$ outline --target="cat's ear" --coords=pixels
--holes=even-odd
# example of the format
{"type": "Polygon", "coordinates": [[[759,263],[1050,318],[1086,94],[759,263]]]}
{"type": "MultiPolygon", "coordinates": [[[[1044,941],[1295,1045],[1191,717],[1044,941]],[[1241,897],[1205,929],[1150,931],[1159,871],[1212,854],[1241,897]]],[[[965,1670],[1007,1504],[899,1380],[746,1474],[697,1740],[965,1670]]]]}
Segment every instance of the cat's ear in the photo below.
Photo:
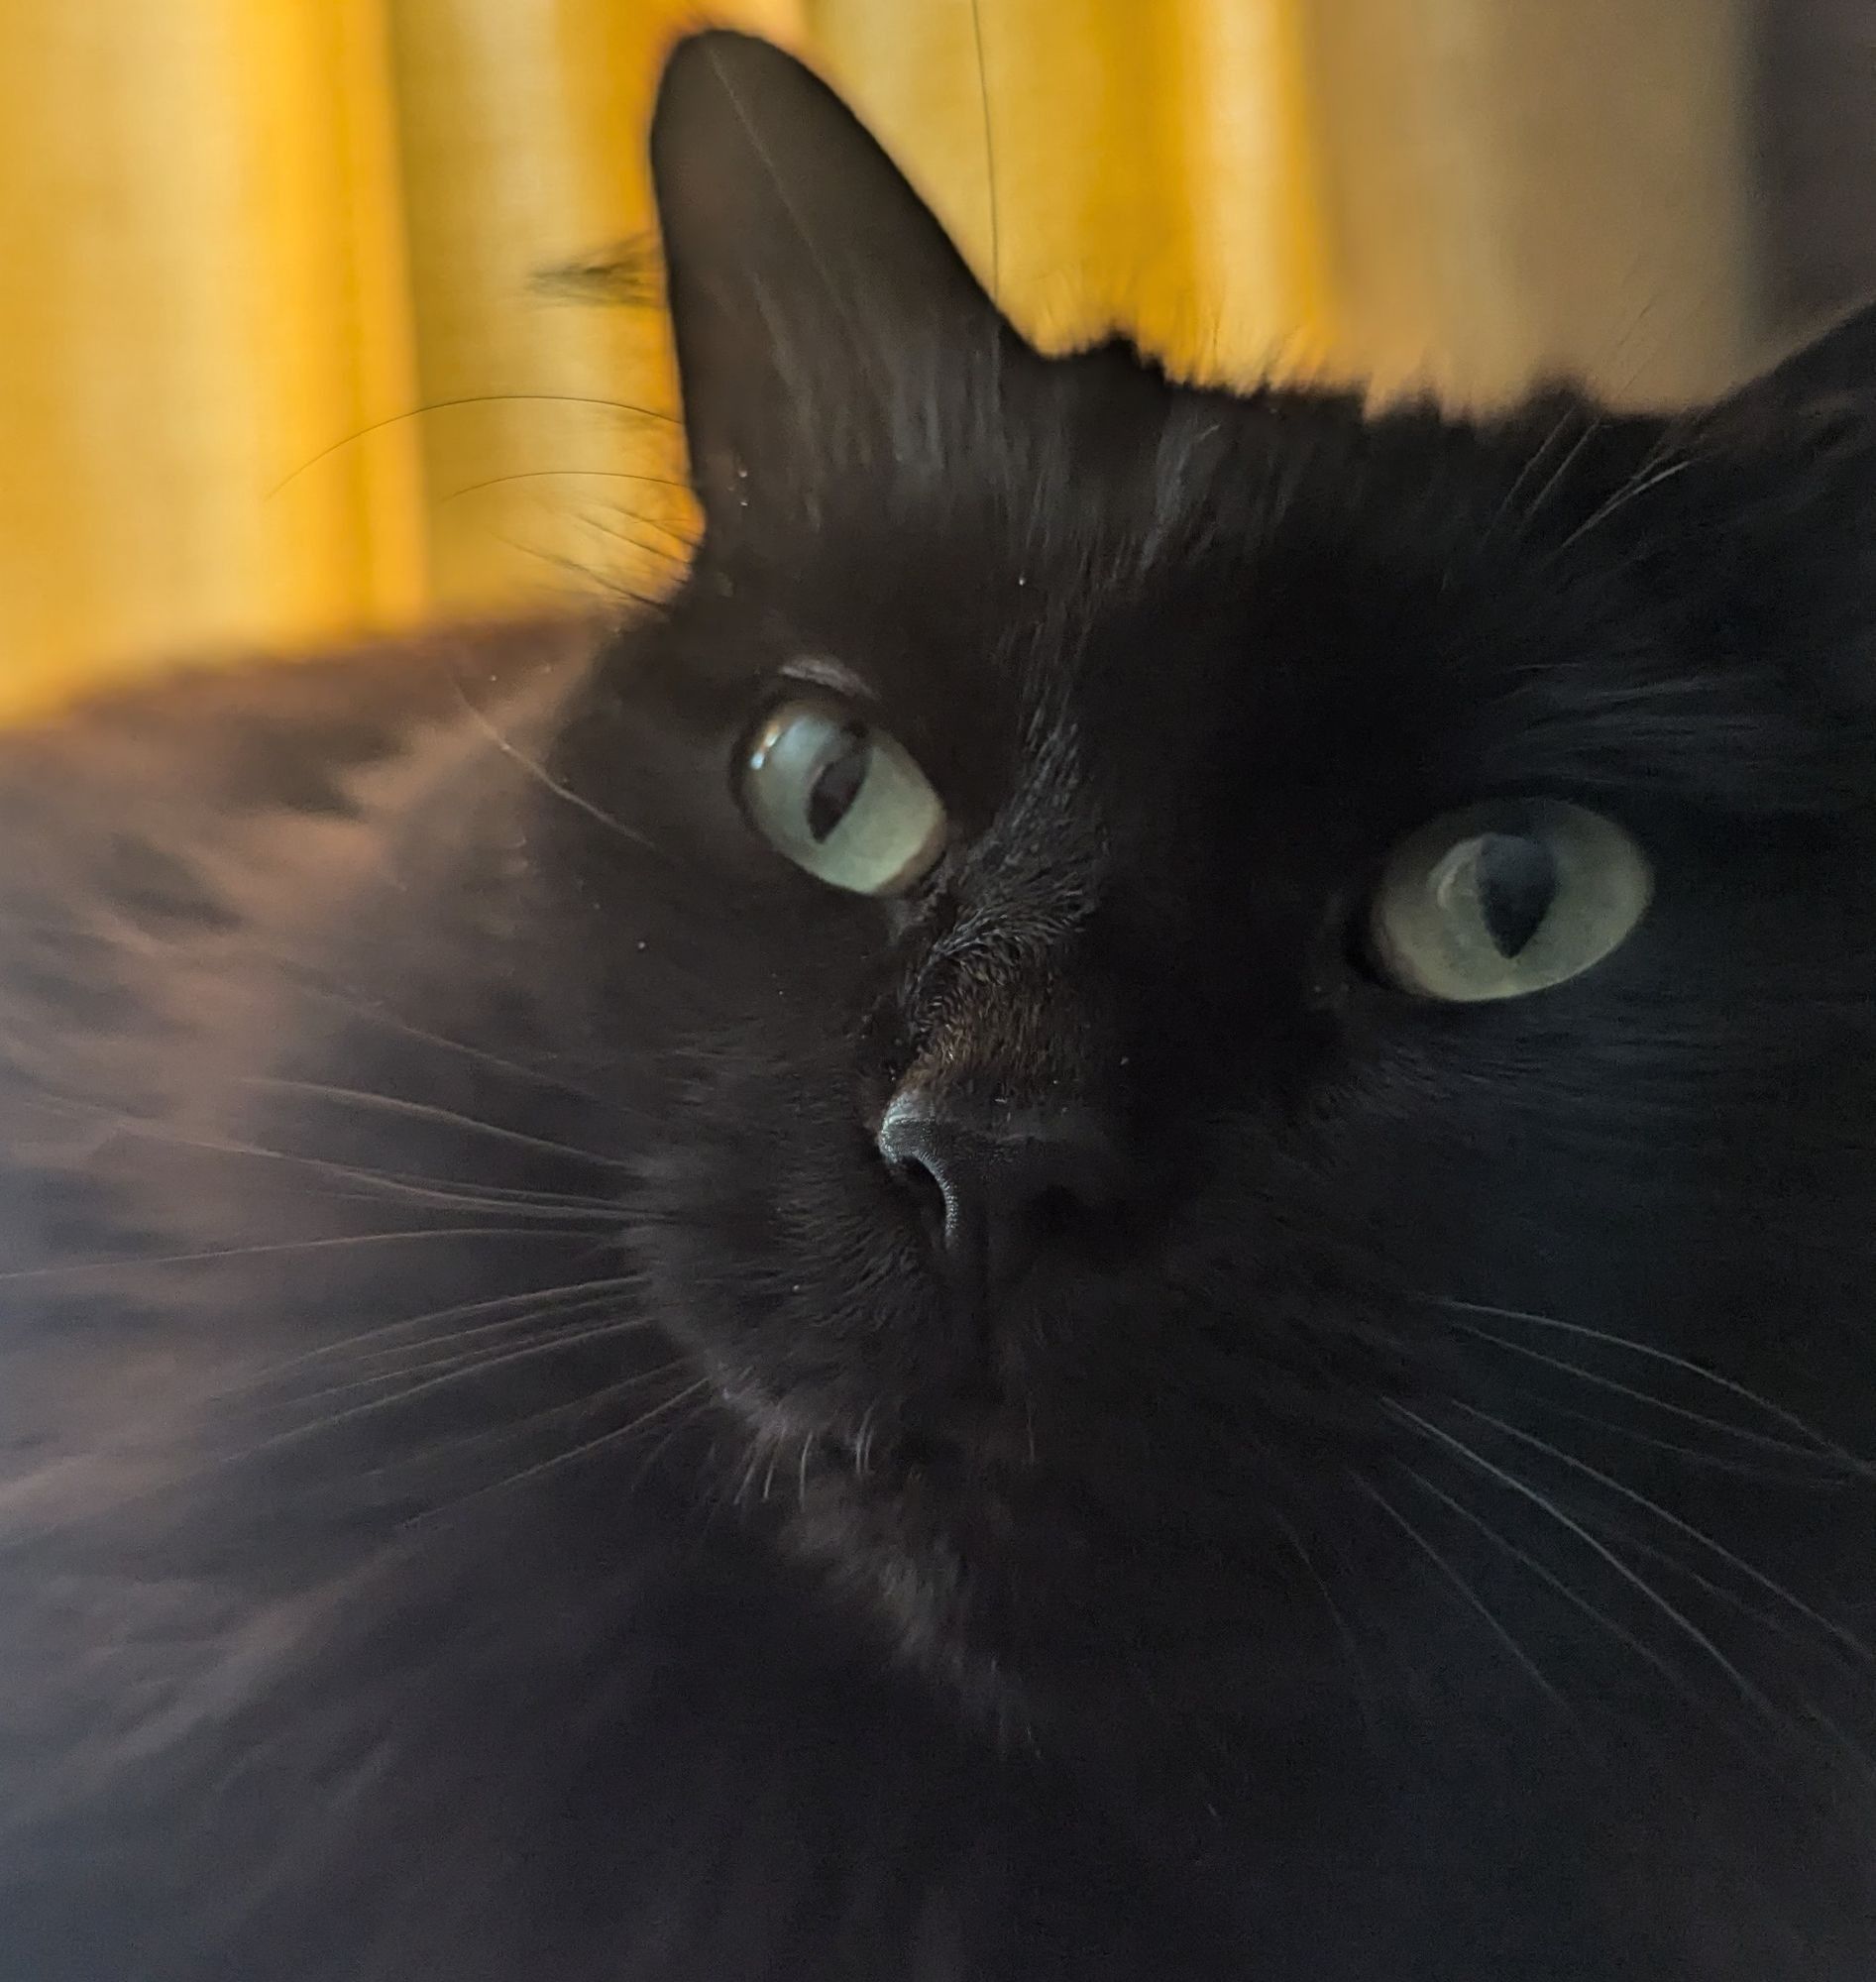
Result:
{"type": "Polygon", "coordinates": [[[1741,401],[1768,401],[1789,406],[1815,404],[1847,398],[1867,398],[1876,408],[1876,301],[1870,301],[1786,357],[1736,394],[1741,401]]]}
{"type": "Polygon", "coordinates": [[[1015,339],[936,219],[860,122],[807,67],[767,43],[727,31],[711,31],[679,42],[664,70],[652,125],[651,154],[694,482],[709,518],[722,521],[769,490],[784,496],[802,447],[834,432],[849,446],[875,428],[884,436],[897,379],[933,353],[980,354],[1015,339]]]}
{"type": "Polygon", "coordinates": [[[1725,488],[1732,548],[1715,558],[1716,530],[1704,529],[1694,549],[1713,589],[1732,586],[1726,616],[1734,632],[1755,632],[1767,652],[1778,654],[1782,670],[1824,692],[1831,706],[1864,721],[1876,715],[1876,303],[1853,312],[1721,401],[1707,427],[1702,450],[1728,479],[1725,488]]]}

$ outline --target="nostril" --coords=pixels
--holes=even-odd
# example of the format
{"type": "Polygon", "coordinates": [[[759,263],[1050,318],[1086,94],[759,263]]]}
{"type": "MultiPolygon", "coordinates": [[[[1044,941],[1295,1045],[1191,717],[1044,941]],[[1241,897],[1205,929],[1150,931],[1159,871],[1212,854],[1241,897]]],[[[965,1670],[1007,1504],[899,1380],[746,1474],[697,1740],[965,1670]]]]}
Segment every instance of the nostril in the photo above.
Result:
{"type": "Polygon", "coordinates": [[[1112,1124],[1101,1112],[1082,1105],[1000,1112],[962,1096],[912,1088],[894,1097],[878,1127],[875,1146],[889,1172],[918,1208],[930,1240],[950,1272],[970,1283],[1001,1288],[1013,1281],[1040,1253],[1104,1256],[1118,1231],[1126,1196],[1123,1158],[1112,1124]]]}
{"type": "Polygon", "coordinates": [[[889,1107],[876,1135],[876,1146],[889,1173],[914,1202],[934,1244],[942,1244],[953,1218],[953,1184],[946,1177],[942,1142],[933,1118],[901,1096],[889,1107]]]}
{"type": "Polygon", "coordinates": [[[912,1199],[930,1235],[936,1243],[944,1233],[947,1216],[947,1200],[943,1186],[934,1171],[924,1159],[911,1156],[894,1156],[888,1154],[885,1157],[888,1170],[895,1180],[912,1199]]]}

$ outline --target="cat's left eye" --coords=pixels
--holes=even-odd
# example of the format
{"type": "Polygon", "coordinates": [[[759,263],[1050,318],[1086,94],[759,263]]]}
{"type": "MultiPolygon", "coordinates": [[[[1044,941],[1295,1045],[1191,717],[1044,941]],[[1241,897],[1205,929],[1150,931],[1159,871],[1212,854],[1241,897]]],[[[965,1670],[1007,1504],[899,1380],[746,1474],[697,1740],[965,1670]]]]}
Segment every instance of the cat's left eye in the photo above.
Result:
{"type": "Polygon", "coordinates": [[[778,707],[745,743],[736,770],[739,794],[751,822],[780,852],[819,880],[851,892],[882,897],[906,891],[932,869],[943,847],[947,824],[945,809],[915,760],[897,739],[835,703],[803,699],[778,707]]]}
{"type": "Polygon", "coordinates": [[[1649,861],[1629,832],[1603,815],[1562,801],[1534,799],[1446,815],[1409,836],[1389,857],[1370,913],[1370,937],[1376,963],[1399,988],[1441,1002],[1479,1002],[1516,998],[1561,984],[1605,959],[1632,934],[1648,908],[1653,886],[1649,861]]]}

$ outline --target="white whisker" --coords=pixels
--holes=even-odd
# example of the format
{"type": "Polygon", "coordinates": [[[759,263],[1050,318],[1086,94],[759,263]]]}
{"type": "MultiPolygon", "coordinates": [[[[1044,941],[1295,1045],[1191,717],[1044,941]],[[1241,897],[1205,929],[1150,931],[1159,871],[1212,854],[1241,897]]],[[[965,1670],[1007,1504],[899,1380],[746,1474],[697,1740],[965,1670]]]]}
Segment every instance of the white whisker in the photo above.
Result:
{"type": "Polygon", "coordinates": [[[384,1244],[423,1242],[436,1240],[540,1238],[540,1227],[520,1225],[498,1226],[469,1225],[407,1229],[374,1233],[331,1235],[303,1240],[265,1242],[159,1255],[129,1254],[116,1258],[0,1270],[0,1282],[58,1280],[81,1274],[130,1271],[137,1272],[159,1267],[215,1264],[231,1260],[300,1254],[384,1244]]]}
{"type": "Polygon", "coordinates": [[[1365,1475],[1350,1473],[1350,1483],[1377,1505],[1433,1564],[1471,1609],[1475,1611],[1511,1658],[1530,1677],[1534,1684],[1566,1713],[1573,1712],[1561,1695],[1459,1570],[1440,1551],[1365,1475]]]}
{"type": "Polygon", "coordinates": [[[622,1443],[681,1404],[712,1388],[709,1376],[702,1376],[648,1409],[627,1424],[610,1429],[548,1459],[481,1488],[451,1503],[449,1512],[489,1495],[510,1489],[622,1443]]]}
{"type": "Polygon", "coordinates": [[[273,1075],[250,1076],[245,1084],[261,1090],[296,1096],[468,1131],[507,1145],[565,1156],[606,1169],[629,1170],[629,1163],[581,1147],[529,1134],[430,1103],[412,1101],[386,1093],[312,1080],[273,1075]]]}
{"type": "Polygon", "coordinates": [[[560,1295],[624,1291],[638,1284],[636,1275],[614,1275],[570,1282],[467,1302],[407,1317],[313,1347],[261,1371],[252,1383],[257,1388],[304,1366],[348,1354],[390,1336],[504,1308],[524,1307],[530,1302],[549,1301],[560,1295]]]}
{"type": "Polygon", "coordinates": [[[569,1346],[607,1332],[622,1333],[651,1325],[641,1318],[615,1315],[604,1328],[575,1333],[563,1333],[562,1323],[615,1306],[611,1295],[586,1295],[545,1302],[506,1319],[409,1348],[407,1362],[293,1395],[289,1401],[296,1408],[325,1399],[391,1385],[407,1385],[383,1401],[394,1403],[433,1387],[435,1382],[451,1375],[471,1376],[523,1359],[539,1351],[569,1346]],[[503,1339],[543,1322],[553,1323],[552,1332],[517,1348],[503,1348],[503,1339]],[[482,1339],[495,1332],[497,1341],[482,1339]]]}
{"type": "Polygon", "coordinates": [[[1602,1543],[1584,1524],[1519,1478],[1407,1406],[1389,1403],[1387,1410],[1540,1510],[1570,1532],[1617,1574],[1619,1578],[1709,1657],[1749,1703],[1774,1721],[1781,1717],[1768,1698],[1730,1661],[1714,1641],[1652,1585],[1602,1543]]]}
{"type": "Polygon", "coordinates": [[[1548,555],[1546,562],[1555,563],[1585,537],[1646,494],[1697,465],[1693,459],[1683,458],[1649,473],[1647,461],[1633,478],[1564,538],[1548,555]]]}
{"type": "Polygon", "coordinates": [[[274,1435],[248,1448],[245,1456],[251,1458],[327,1433],[363,1417],[402,1407],[418,1397],[492,1372],[599,1340],[622,1336],[652,1325],[640,1317],[617,1318],[593,1328],[567,1333],[557,1330],[518,1348],[489,1350],[450,1360],[433,1375],[422,1371],[391,1373],[315,1394],[342,1394],[373,1383],[415,1377],[388,1395],[374,1398],[274,1435]]]}
{"type": "Polygon", "coordinates": [[[1684,1676],[1615,1619],[1606,1614],[1539,1560],[1403,1460],[1392,1462],[1432,1497],[1498,1547],[1582,1614],[1602,1628],[1689,1699],[1694,1697],[1684,1676]]]}
{"type": "Polygon", "coordinates": [[[1771,1597],[1781,1600],[1864,1662],[1876,1664],[1876,1655],[1850,1632],[1819,1613],[1791,1591],[1695,1526],[1632,1487],[1533,1434],[1456,1399],[1454,1407],[1517,1442],[1525,1444],[1637,1506],[1735,1569],[1771,1597]]]}
{"type": "Polygon", "coordinates": [[[1516,1341],[1476,1324],[1455,1322],[1450,1325],[1503,1348],[1507,1352],[1573,1376],[1588,1385],[1621,1395],[1682,1420],[1777,1452],[1814,1460],[1834,1456],[1812,1445],[1798,1445],[1768,1434],[1754,1432],[1676,1404],[1516,1341]]]}
{"type": "Polygon", "coordinates": [[[1455,1312],[1519,1323],[1600,1343],[1680,1371],[1758,1408],[1863,1477],[1876,1476],[1876,1468],[1832,1440],[1800,1417],[1740,1383],[1688,1359],[1631,1338],[1528,1310],[1465,1300],[1450,1296],[1433,1296],[1435,1304],[1455,1312]]]}

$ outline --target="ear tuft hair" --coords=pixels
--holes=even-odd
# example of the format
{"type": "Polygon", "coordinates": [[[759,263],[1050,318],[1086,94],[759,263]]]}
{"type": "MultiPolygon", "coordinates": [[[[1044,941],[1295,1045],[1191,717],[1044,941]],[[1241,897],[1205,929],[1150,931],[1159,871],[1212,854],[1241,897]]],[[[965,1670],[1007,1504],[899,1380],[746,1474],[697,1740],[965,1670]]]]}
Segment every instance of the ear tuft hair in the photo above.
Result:
{"type": "Polygon", "coordinates": [[[803,64],[764,41],[714,30],[679,42],[664,70],[653,121],[651,155],[694,479],[708,521],[720,526],[763,491],[787,488],[793,458],[817,423],[863,431],[870,420],[882,431],[906,372],[945,352],[978,356],[1015,338],[931,211],[844,104],[803,64]]]}

